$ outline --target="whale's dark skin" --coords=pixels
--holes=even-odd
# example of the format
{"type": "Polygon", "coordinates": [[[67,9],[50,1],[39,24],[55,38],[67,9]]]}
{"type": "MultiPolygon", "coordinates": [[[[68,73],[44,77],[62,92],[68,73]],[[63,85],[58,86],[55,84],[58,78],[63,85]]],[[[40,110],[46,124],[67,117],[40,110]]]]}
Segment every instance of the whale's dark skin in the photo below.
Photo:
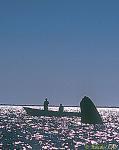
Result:
{"type": "Polygon", "coordinates": [[[97,110],[96,106],[94,104],[91,100],[90,98],[85,96],[81,101],[80,103],[81,113],[81,122],[87,124],[103,124],[102,118],[101,117],[98,111],[97,110]]]}

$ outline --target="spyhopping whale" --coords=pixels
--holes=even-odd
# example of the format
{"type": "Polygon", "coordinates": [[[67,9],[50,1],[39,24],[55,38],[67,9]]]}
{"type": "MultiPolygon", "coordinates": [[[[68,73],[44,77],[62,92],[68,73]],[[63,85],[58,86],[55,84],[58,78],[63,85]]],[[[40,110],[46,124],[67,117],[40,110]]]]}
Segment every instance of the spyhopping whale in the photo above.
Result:
{"type": "Polygon", "coordinates": [[[86,96],[81,100],[80,104],[81,112],[81,121],[82,123],[91,124],[103,124],[102,118],[101,117],[99,113],[96,108],[96,107],[89,97],[86,97],[86,96]]]}

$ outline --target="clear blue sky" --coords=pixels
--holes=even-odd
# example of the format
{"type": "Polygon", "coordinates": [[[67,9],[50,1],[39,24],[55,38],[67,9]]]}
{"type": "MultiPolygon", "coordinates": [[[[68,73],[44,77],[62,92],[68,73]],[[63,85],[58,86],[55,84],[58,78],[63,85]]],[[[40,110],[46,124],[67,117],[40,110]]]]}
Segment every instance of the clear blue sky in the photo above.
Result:
{"type": "Polygon", "coordinates": [[[82,98],[86,95],[90,97],[98,105],[119,105],[119,1],[105,0],[101,0],[97,1],[93,0],[58,0],[60,1],[52,0],[22,0],[18,1],[14,0],[4,0],[0,2],[0,103],[31,104],[42,104],[45,97],[48,97],[50,104],[57,105],[62,102],[65,105],[78,105],[82,98]]]}

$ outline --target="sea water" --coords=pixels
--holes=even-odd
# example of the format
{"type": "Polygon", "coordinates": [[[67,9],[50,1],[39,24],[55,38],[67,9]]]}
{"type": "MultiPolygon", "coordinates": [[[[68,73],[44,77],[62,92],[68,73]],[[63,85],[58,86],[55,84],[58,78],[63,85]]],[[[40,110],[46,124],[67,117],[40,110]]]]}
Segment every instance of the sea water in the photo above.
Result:
{"type": "MultiPolygon", "coordinates": [[[[104,125],[95,125],[97,126],[86,124],[81,124],[81,118],[79,117],[46,117],[42,116],[40,117],[36,117],[28,116],[22,106],[0,106],[0,149],[3,150],[31,150],[29,149],[38,150],[61,150],[59,149],[69,150],[98,149],[119,149],[119,108],[98,108],[99,113],[100,113],[104,123],[104,125]]],[[[81,109],[77,107],[64,107],[65,111],[73,111],[77,112],[81,109]]],[[[30,107],[39,109],[43,109],[43,107],[35,106],[27,106],[30,107]]],[[[58,107],[51,107],[48,109],[53,110],[58,110],[58,107]]]]}

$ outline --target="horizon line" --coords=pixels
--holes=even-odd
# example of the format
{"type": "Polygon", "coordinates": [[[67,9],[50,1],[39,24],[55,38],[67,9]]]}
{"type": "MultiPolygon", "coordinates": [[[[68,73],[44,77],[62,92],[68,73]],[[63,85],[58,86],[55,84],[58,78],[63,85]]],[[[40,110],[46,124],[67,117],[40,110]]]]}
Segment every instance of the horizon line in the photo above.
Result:
{"type": "MultiPolygon", "coordinates": [[[[2,105],[9,106],[44,106],[40,104],[0,104],[0,106],[4,106],[2,105]]],[[[95,106],[98,108],[119,108],[119,106],[95,106]]],[[[62,105],[65,107],[79,107],[81,106],[73,105],[62,105]]],[[[49,107],[59,107],[59,105],[49,105],[49,107]]]]}

